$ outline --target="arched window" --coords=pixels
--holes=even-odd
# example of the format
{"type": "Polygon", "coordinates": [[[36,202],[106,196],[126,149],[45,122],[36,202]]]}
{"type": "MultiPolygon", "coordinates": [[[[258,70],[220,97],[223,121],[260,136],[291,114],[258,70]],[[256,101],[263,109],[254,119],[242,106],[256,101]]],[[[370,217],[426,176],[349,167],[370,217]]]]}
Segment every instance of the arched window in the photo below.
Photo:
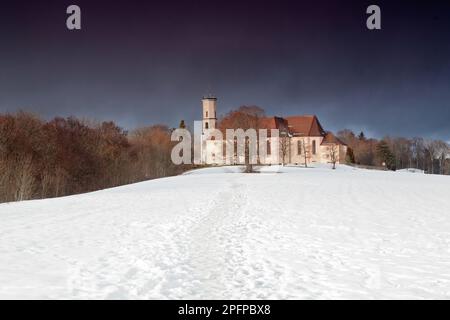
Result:
{"type": "Polygon", "coordinates": [[[297,154],[300,155],[301,155],[302,144],[301,140],[298,140],[297,145],[297,154]]]}
{"type": "Polygon", "coordinates": [[[267,155],[271,155],[271,142],[269,139],[267,142],[267,155]]]}
{"type": "Polygon", "coordinates": [[[316,142],[314,139],[312,142],[312,154],[315,155],[316,153],[316,142]]]}
{"type": "Polygon", "coordinates": [[[208,122],[205,122],[205,129],[208,129],[209,127],[208,122]]]}
{"type": "Polygon", "coordinates": [[[206,118],[208,118],[208,111],[206,111],[206,118]]]}

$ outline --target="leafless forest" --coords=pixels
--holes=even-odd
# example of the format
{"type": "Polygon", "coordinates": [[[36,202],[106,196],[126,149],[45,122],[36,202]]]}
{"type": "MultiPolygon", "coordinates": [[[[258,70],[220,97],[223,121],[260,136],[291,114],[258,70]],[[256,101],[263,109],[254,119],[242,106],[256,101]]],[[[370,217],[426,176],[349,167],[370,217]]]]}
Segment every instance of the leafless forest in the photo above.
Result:
{"type": "Polygon", "coordinates": [[[427,173],[432,174],[450,174],[450,147],[448,143],[440,140],[425,139],[420,137],[409,138],[399,137],[392,137],[386,136],[380,140],[365,137],[363,131],[357,135],[350,130],[346,129],[338,132],[337,136],[350,147],[347,156],[347,162],[370,166],[382,166],[383,162],[387,168],[393,170],[408,168],[414,168],[423,170],[427,173]]]}
{"type": "Polygon", "coordinates": [[[45,121],[31,114],[21,112],[14,114],[0,115],[0,202],[18,201],[22,200],[55,197],[86,192],[180,173],[183,168],[172,164],[170,157],[172,146],[170,139],[171,131],[167,126],[159,125],[138,129],[128,133],[112,122],[95,123],[71,117],[67,118],[55,118],[49,121],[45,121]]]}

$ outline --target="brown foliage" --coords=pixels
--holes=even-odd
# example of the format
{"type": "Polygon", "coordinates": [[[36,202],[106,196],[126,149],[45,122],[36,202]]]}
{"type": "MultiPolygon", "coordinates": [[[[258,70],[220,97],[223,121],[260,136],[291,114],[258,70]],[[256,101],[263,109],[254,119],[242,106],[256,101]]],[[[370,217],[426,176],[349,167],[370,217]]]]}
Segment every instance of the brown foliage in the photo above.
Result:
{"type": "Polygon", "coordinates": [[[105,122],[98,124],[91,124],[73,117],[65,118],[55,118],[46,122],[31,114],[20,112],[13,115],[0,115],[0,202],[16,201],[39,198],[55,197],[91,191],[178,173],[182,169],[171,164],[170,153],[172,143],[170,139],[170,130],[164,126],[156,126],[137,130],[130,136],[113,122],[105,122]]]}
{"type": "Polygon", "coordinates": [[[222,118],[219,123],[219,129],[225,134],[225,129],[241,129],[246,130],[251,128],[256,129],[260,129],[262,125],[262,120],[266,114],[263,109],[257,106],[242,106],[235,110],[231,111],[222,118]]]}
{"type": "MultiPolygon", "coordinates": [[[[237,110],[233,110],[220,119],[218,129],[222,131],[225,138],[226,133],[226,129],[241,129],[246,130],[251,128],[257,130],[262,128],[263,124],[263,118],[265,117],[265,113],[263,109],[257,106],[240,106],[237,110]]],[[[250,158],[249,145],[248,139],[246,139],[245,148],[245,158],[246,172],[253,172],[253,167],[250,162],[250,158]]],[[[232,141],[228,141],[228,143],[235,143],[232,141]]]]}

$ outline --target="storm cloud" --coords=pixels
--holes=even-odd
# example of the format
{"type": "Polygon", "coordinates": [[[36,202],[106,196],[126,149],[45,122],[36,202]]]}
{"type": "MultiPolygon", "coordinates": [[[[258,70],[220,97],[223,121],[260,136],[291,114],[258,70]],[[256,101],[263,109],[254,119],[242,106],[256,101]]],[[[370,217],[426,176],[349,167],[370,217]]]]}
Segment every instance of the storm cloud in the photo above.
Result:
{"type": "Polygon", "coordinates": [[[442,1],[375,1],[381,7],[382,30],[369,31],[366,27],[366,9],[373,1],[229,1],[222,0],[196,1],[74,1],[82,10],[82,31],[69,31],[66,27],[66,9],[73,1],[19,1],[2,2],[0,12],[0,112],[13,112],[20,109],[34,112],[46,118],[73,115],[101,120],[114,120],[127,129],[161,122],[176,127],[182,118],[189,122],[201,117],[200,100],[203,94],[212,93],[218,97],[218,113],[222,114],[241,105],[259,105],[269,114],[283,116],[303,114],[316,114],[326,129],[335,130],[348,128],[378,137],[385,135],[422,136],[450,140],[450,3],[442,1]]]}

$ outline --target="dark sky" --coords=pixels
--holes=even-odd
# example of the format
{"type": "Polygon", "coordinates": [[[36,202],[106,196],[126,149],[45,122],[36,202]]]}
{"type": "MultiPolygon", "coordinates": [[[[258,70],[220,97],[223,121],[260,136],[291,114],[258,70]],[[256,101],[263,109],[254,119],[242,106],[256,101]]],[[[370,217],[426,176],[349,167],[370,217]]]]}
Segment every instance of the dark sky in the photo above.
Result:
{"type": "Polygon", "coordinates": [[[73,115],[101,120],[114,120],[127,129],[161,122],[175,127],[181,119],[192,121],[201,117],[200,98],[209,91],[218,96],[219,115],[242,105],[259,105],[270,115],[317,114],[326,130],[348,128],[378,137],[385,135],[423,136],[450,140],[450,1],[349,1],[211,0],[157,1],[107,0],[72,1],[0,0],[0,112],[13,112],[20,109],[35,112],[46,118],[73,115]],[[82,31],[69,31],[66,27],[66,7],[71,4],[80,5],[82,12],[82,31]],[[370,32],[366,27],[366,9],[371,3],[381,6],[382,30],[370,32]]]}

